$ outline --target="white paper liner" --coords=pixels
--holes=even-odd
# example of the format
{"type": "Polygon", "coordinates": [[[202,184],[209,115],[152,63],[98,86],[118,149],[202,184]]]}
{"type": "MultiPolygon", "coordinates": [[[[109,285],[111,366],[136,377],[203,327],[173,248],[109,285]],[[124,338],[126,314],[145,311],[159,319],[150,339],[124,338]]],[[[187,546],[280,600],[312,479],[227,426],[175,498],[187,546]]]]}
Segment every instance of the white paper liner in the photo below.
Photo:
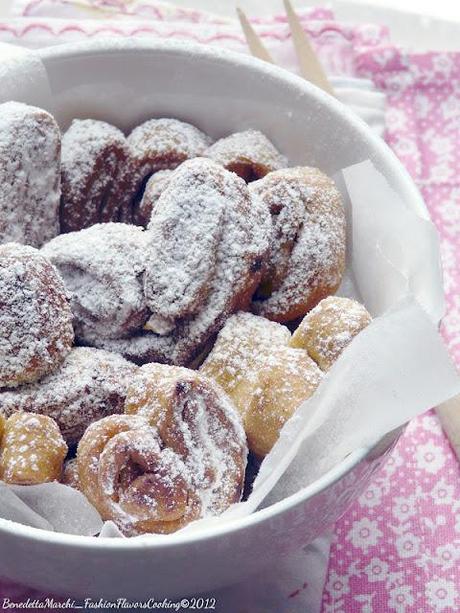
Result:
{"type": "Polygon", "coordinates": [[[101,531],[102,521],[98,513],[83,494],[68,486],[55,482],[29,486],[9,485],[0,482],[0,517],[38,528],[69,534],[91,536],[97,535],[101,531]]]}
{"type": "MultiPolygon", "coordinates": [[[[410,210],[390,187],[384,178],[368,160],[344,170],[343,177],[349,196],[347,200],[349,261],[347,272],[339,294],[360,297],[376,320],[350,344],[325,378],[314,396],[302,405],[284,428],[278,441],[263,463],[247,501],[234,505],[219,517],[199,520],[172,536],[150,535],[136,538],[180,538],[184,531],[197,530],[250,514],[258,507],[276,502],[308,485],[338,463],[350,452],[374,443],[385,434],[420,413],[460,392],[460,381],[437,331],[437,324],[443,312],[437,235],[433,225],[410,210]]],[[[76,534],[114,538],[122,536],[113,522],[102,523],[99,516],[83,495],[67,486],[54,483],[35,486],[0,486],[0,517],[35,527],[76,534]]],[[[8,98],[35,104],[52,111],[53,103],[45,67],[35,54],[7,45],[0,45],[0,82],[7,83],[8,98]],[[33,100],[28,99],[32,90],[33,100]]],[[[340,176],[337,183],[344,188],[340,176]]]]}
{"type": "MultiPolygon", "coordinates": [[[[148,535],[135,538],[180,538],[183,532],[194,531],[246,516],[262,506],[268,506],[306,487],[336,465],[350,452],[373,444],[384,435],[432,406],[439,404],[460,392],[460,380],[437,330],[437,325],[443,306],[436,296],[440,281],[439,265],[434,254],[438,253],[437,235],[431,223],[415,214],[400,202],[381,174],[367,161],[345,169],[343,175],[348,193],[349,249],[349,267],[339,293],[361,297],[375,318],[369,326],[354,339],[324,378],[316,393],[298,409],[282,430],[279,440],[263,462],[249,498],[244,502],[234,505],[221,516],[197,521],[172,536],[148,535]]],[[[82,495],[66,486],[55,483],[39,486],[2,488],[0,496],[0,516],[33,526],[75,534],[97,534],[101,529],[102,523],[97,513],[82,495]]],[[[115,538],[122,536],[113,522],[105,522],[100,537],[115,538]]]]}

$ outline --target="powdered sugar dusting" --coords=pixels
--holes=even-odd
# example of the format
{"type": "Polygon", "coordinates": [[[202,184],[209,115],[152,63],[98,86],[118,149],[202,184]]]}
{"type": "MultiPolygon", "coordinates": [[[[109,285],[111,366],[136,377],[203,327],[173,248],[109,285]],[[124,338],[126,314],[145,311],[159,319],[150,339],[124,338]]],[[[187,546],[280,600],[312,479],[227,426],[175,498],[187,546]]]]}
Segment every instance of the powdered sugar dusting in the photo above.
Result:
{"type": "MultiPolygon", "coordinates": [[[[284,425],[292,416],[301,404],[313,394],[321,381],[322,373],[305,350],[282,346],[275,346],[265,353],[257,356],[252,365],[252,374],[255,384],[247,395],[243,415],[245,428],[248,439],[248,445],[252,452],[261,457],[268,454],[278,438],[281,430],[284,425]]],[[[247,375],[241,372],[240,377],[244,380],[247,375]]]]}
{"type": "Polygon", "coordinates": [[[125,338],[115,339],[93,338],[89,344],[93,346],[123,355],[126,359],[140,365],[150,362],[170,363],[173,359],[175,346],[175,342],[173,337],[169,335],[164,336],[153,333],[149,331],[142,331],[125,338]]]}
{"type": "Polygon", "coordinates": [[[32,247],[11,243],[0,246],[0,387],[16,385],[37,380],[58,367],[70,350],[73,340],[72,318],[63,283],[56,270],[45,257],[32,247]]]}
{"type": "Polygon", "coordinates": [[[135,163],[125,136],[116,127],[101,121],[90,119],[74,120],[62,139],[62,195],[60,216],[62,232],[76,231],[99,222],[117,221],[131,219],[131,201],[135,194],[136,184],[134,177],[136,170],[135,163]]]}
{"type": "Polygon", "coordinates": [[[119,223],[95,224],[87,229],[57,237],[42,248],[42,253],[48,257],[59,270],[64,280],[70,299],[74,320],[75,333],[79,341],[90,345],[100,339],[125,337],[142,327],[150,315],[144,296],[142,286],[148,240],[146,235],[141,228],[119,223]]]}
{"type": "Polygon", "coordinates": [[[157,429],[149,425],[148,419],[135,415],[113,415],[99,421],[88,428],[79,445],[77,456],[79,483],[84,493],[100,512],[103,518],[113,520],[124,533],[130,536],[146,532],[171,532],[194,519],[198,513],[189,473],[179,455],[162,445],[157,429]]]}
{"type": "Polygon", "coordinates": [[[275,347],[280,346],[287,346],[291,337],[289,330],[284,326],[261,317],[245,312],[239,312],[228,319],[225,325],[219,333],[212,350],[200,369],[202,373],[214,379],[230,394],[244,381],[248,381],[252,384],[256,384],[256,377],[252,367],[255,361],[263,357],[275,347]]]}
{"type": "Polygon", "coordinates": [[[245,434],[239,416],[230,400],[217,384],[204,376],[188,369],[152,364],[141,368],[134,378],[127,397],[127,410],[143,416],[158,429],[162,442],[182,457],[194,488],[199,496],[201,517],[220,513],[232,503],[238,501],[241,495],[247,454],[245,434]]]}
{"type": "Polygon", "coordinates": [[[244,181],[211,161],[203,158],[197,158],[184,163],[175,171],[167,188],[162,192],[148,229],[151,250],[144,285],[147,301],[153,313],[174,324],[171,335],[175,340],[172,363],[188,363],[200,350],[213,333],[218,331],[232,311],[247,305],[261,275],[261,267],[267,251],[271,225],[267,208],[257,199],[251,200],[244,181]]]}
{"type": "Polygon", "coordinates": [[[251,192],[258,195],[271,211],[274,227],[269,268],[254,305],[256,313],[278,321],[288,321],[303,315],[322,298],[335,292],[340,283],[345,266],[345,215],[340,193],[331,179],[316,168],[299,167],[277,171],[250,185],[251,192]]]}
{"type": "Polygon", "coordinates": [[[258,179],[270,172],[286,167],[288,163],[286,158],[280,154],[264,134],[256,130],[248,130],[230,135],[217,141],[206,150],[204,155],[212,159],[226,168],[236,173],[247,181],[258,179]]]}
{"type": "Polygon", "coordinates": [[[129,382],[137,367],[118,355],[96,349],[80,347],[72,349],[60,369],[47,376],[38,383],[23,386],[15,390],[0,392],[0,412],[7,416],[19,411],[25,411],[47,415],[55,419],[68,443],[74,443],[78,441],[88,424],[106,415],[122,411],[129,382]]]}
{"type": "Polygon", "coordinates": [[[5,432],[2,442],[0,458],[0,478],[8,483],[23,484],[35,484],[52,481],[59,478],[61,473],[64,459],[67,453],[67,447],[55,422],[48,417],[41,415],[33,415],[26,413],[19,413],[8,419],[5,426],[5,432]]]}
{"type": "Polygon", "coordinates": [[[61,142],[60,131],[53,117],[43,110],[17,102],[8,102],[0,105],[0,242],[14,241],[35,246],[39,246],[57,234],[59,230],[60,167],[59,161],[61,142]]]}
{"type": "MultiPolygon", "coordinates": [[[[134,129],[128,137],[128,140],[136,166],[137,200],[141,200],[146,180],[152,174],[163,170],[174,169],[186,160],[202,155],[211,142],[210,138],[193,125],[171,118],[161,118],[148,120],[134,129]]],[[[139,207],[135,201],[134,211],[139,207]]]]}
{"type": "Polygon", "coordinates": [[[235,403],[242,416],[250,450],[262,457],[268,453],[276,440],[283,425],[292,415],[297,407],[314,392],[321,379],[321,372],[305,350],[289,348],[290,333],[284,326],[247,313],[238,313],[229,319],[219,334],[213,349],[201,367],[201,371],[221,384],[235,403]]]}
{"type": "Polygon", "coordinates": [[[353,338],[370,323],[371,318],[364,306],[354,300],[347,298],[332,296],[323,300],[305,317],[292,337],[291,343],[292,347],[303,347],[323,370],[328,370],[353,338]]]}

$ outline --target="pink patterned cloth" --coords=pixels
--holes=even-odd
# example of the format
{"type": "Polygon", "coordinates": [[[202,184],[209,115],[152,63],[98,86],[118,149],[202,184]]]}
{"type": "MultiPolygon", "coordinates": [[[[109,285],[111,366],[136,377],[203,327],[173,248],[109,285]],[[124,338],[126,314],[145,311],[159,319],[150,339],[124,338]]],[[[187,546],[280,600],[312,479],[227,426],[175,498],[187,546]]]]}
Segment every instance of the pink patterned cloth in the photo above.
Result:
{"type": "MultiPolygon", "coordinates": [[[[354,612],[385,613],[389,611],[416,613],[440,612],[453,613],[460,610],[460,467],[434,413],[430,412],[411,423],[397,445],[389,461],[376,475],[370,486],[336,525],[322,605],[323,613],[354,612]]],[[[427,53],[422,55],[405,53],[391,45],[385,29],[375,25],[358,26],[339,24],[330,11],[314,10],[301,13],[304,27],[310,34],[323,63],[331,74],[370,78],[387,96],[387,141],[408,169],[421,190],[441,237],[447,304],[447,313],[442,326],[443,335],[456,362],[460,365],[460,54],[427,53]]],[[[118,35],[171,36],[247,51],[238,27],[227,22],[200,15],[195,11],[182,12],[180,19],[173,9],[157,3],[138,0],[129,4],[129,19],[145,18],[140,29],[139,22],[118,20],[107,25],[101,20],[87,19],[71,23],[68,12],[59,15],[68,19],[52,20],[45,18],[47,7],[70,4],[57,0],[18,1],[22,11],[19,19],[0,22],[0,40],[33,47],[71,39],[97,36],[109,29],[118,35]]],[[[284,16],[254,20],[255,26],[277,61],[293,71],[296,65],[284,16]]],[[[94,6],[108,5],[107,0],[91,0],[94,6]]],[[[3,594],[13,590],[13,586],[3,586],[3,594]]],[[[110,0],[112,8],[117,6],[117,0],[110,0]]]]}
{"type": "MultiPolygon", "coordinates": [[[[412,421],[397,445],[389,461],[376,476],[367,490],[336,525],[323,601],[323,613],[349,612],[458,612],[460,608],[460,470],[458,462],[433,411],[412,421]]],[[[370,77],[387,95],[387,141],[409,171],[419,187],[441,238],[442,261],[444,270],[447,311],[442,326],[442,333],[456,363],[460,368],[460,54],[437,53],[411,54],[387,45],[359,51],[355,58],[356,75],[370,77]]]]}

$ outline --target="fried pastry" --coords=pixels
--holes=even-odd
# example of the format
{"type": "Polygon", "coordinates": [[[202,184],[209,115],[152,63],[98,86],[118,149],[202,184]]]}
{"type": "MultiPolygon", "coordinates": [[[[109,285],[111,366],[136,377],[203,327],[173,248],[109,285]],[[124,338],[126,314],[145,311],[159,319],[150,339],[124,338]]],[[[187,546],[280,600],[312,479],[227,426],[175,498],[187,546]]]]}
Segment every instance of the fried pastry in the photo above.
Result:
{"type": "Polygon", "coordinates": [[[296,167],[272,172],[250,185],[251,193],[259,197],[272,213],[273,229],[269,261],[253,304],[254,311],[258,314],[278,322],[288,322],[303,316],[321,300],[336,291],[341,281],[345,266],[345,214],[341,195],[332,180],[316,168],[296,167]]]}
{"type": "Polygon", "coordinates": [[[321,301],[313,310],[308,313],[294,333],[290,342],[291,347],[304,348],[323,371],[328,370],[351,341],[358,334],[371,322],[371,316],[363,305],[352,299],[332,296],[321,301]]]}
{"type": "Polygon", "coordinates": [[[250,451],[260,458],[265,456],[271,449],[278,438],[282,428],[301,403],[313,394],[320,382],[322,373],[305,350],[289,348],[290,333],[284,326],[247,313],[240,313],[230,318],[219,334],[213,349],[201,367],[200,371],[218,382],[226,391],[235,404],[242,417],[250,451]]]}
{"type": "Polygon", "coordinates": [[[260,280],[269,243],[270,221],[267,209],[259,200],[251,200],[247,187],[241,179],[210,160],[198,158],[183,163],[175,172],[168,187],[162,192],[146,233],[149,238],[149,257],[144,278],[144,294],[152,314],[144,328],[162,338],[162,344],[171,342],[173,348],[169,362],[176,364],[187,364],[197,356],[211,337],[220,329],[230,314],[247,307],[260,280]]]}
{"type": "Polygon", "coordinates": [[[103,416],[122,412],[129,382],[138,367],[118,355],[101,350],[87,347],[76,347],[70,352],[60,368],[37,383],[21,386],[13,390],[0,392],[0,414],[7,416],[20,411],[24,411],[52,417],[59,426],[64,437],[69,445],[76,444],[89,424],[103,416]]]}
{"type": "Polygon", "coordinates": [[[217,141],[206,150],[204,155],[225,167],[228,170],[236,173],[248,183],[261,178],[270,172],[283,168],[287,166],[287,159],[280,154],[264,134],[256,130],[248,130],[230,135],[217,141]]]}
{"type": "Polygon", "coordinates": [[[199,517],[199,497],[192,486],[188,473],[180,456],[170,449],[163,447],[157,430],[148,423],[147,419],[134,415],[112,415],[96,422],[87,429],[78,446],[77,457],[79,487],[105,520],[112,520],[127,537],[151,532],[170,533],[199,517]]]}
{"type": "Polygon", "coordinates": [[[141,330],[150,314],[143,292],[142,282],[145,266],[147,243],[147,237],[141,228],[121,223],[95,224],[90,228],[57,237],[45,245],[41,251],[59,270],[69,294],[76,337],[81,344],[98,345],[98,339],[108,338],[116,339],[126,337],[137,330],[141,330]]]}
{"type": "Polygon", "coordinates": [[[216,381],[233,400],[241,415],[245,414],[248,403],[248,398],[258,386],[256,362],[261,361],[268,352],[277,347],[287,347],[291,337],[289,330],[282,325],[246,312],[239,312],[230,317],[218,335],[215,343],[211,351],[200,368],[200,372],[216,381]]]}
{"type": "Polygon", "coordinates": [[[67,446],[64,441],[57,425],[50,417],[20,412],[11,416],[6,420],[4,432],[0,447],[0,479],[7,483],[22,485],[33,485],[58,480],[61,476],[64,460],[67,453],[67,446]]]}
{"type": "Polygon", "coordinates": [[[185,161],[202,155],[211,142],[208,136],[193,125],[173,118],[161,118],[157,119],[150,119],[133,129],[127,138],[129,143],[136,167],[137,194],[134,205],[134,211],[141,200],[147,180],[153,174],[163,170],[172,170],[185,161]]]}
{"type": "Polygon", "coordinates": [[[14,243],[0,244],[0,387],[11,387],[35,381],[57,369],[71,349],[73,341],[72,316],[62,280],[53,265],[35,248],[14,243]]]}
{"type": "Polygon", "coordinates": [[[305,351],[288,347],[276,347],[255,364],[255,377],[258,385],[246,399],[246,407],[243,416],[244,427],[247,437],[249,449],[260,458],[268,454],[277,440],[284,424],[288,421],[303,402],[312,396],[321,381],[322,373],[315,363],[305,351]]]}
{"type": "Polygon", "coordinates": [[[136,165],[126,138],[120,130],[106,122],[90,119],[81,120],[75,119],[62,137],[62,164],[61,168],[62,188],[60,211],[60,220],[61,232],[74,232],[98,223],[131,220],[131,202],[135,194],[136,184],[134,177],[136,170],[136,165]]]}
{"type": "Polygon", "coordinates": [[[0,243],[15,242],[38,247],[59,233],[60,165],[61,136],[59,128],[53,117],[44,110],[16,102],[7,102],[0,105],[0,243]]]}
{"type": "Polygon", "coordinates": [[[243,487],[247,453],[245,436],[238,413],[226,394],[215,382],[199,373],[185,368],[156,364],[149,364],[140,368],[134,376],[127,395],[125,407],[126,413],[143,417],[158,430],[162,446],[171,450],[180,457],[189,476],[191,484],[198,497],[198,517],[220,514],[231,504],[240,500],[243,487]]]}

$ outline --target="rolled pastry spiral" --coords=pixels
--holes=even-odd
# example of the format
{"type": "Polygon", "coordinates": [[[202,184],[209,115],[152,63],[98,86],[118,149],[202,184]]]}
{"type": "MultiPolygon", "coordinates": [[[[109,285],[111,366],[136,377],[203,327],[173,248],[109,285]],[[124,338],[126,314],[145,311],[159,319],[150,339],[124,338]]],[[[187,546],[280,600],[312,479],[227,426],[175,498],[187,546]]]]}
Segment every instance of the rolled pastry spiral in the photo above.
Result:
{"type": "Polygon", "coordinates": [[[180,457],[168,448],[163,448],[158,432],[144,417],[133,415],[112,415],[92,424],[87,430],[79,443],[77,455],[78,480],[79,488],[100,513],[103,519],[114,521],[122,532],[128,536],[151,532],[166,533],[173,532],[198,516],[198,499],[190,486],[188,474],[180,457]]]}
{"type": "Polygon", "coordinates": [[[125,407],[127,413],[142,416],[157,428],[163,445],[170,449],[182,459],[190,476],[190,481],[199,498],[199,517],[221,513],[231,504],[240,500],[243,485],[247,454],[246,437],[237,411],[227,395],[215,382],[199,373],[185,368],[149,363],[138,370],[128,391],[125,407]]]}
{"type": "Polygon", "coordinates": [[[214,383],[197,373],[186,369],[155,364],[150,364],[141,368],[134,378],[126,400],[126,414],[103,418],[89,427],[80,442],[77,453],[78,481],[80,489],[98,510],[103,518],[113,520],[123,533],[130,536],[146,533],[171,533],[199,518],[221,513],[231,504],[240,500],[243,485],[247,451],[245,435],[236,411],[225,393],[214,383]]]}

